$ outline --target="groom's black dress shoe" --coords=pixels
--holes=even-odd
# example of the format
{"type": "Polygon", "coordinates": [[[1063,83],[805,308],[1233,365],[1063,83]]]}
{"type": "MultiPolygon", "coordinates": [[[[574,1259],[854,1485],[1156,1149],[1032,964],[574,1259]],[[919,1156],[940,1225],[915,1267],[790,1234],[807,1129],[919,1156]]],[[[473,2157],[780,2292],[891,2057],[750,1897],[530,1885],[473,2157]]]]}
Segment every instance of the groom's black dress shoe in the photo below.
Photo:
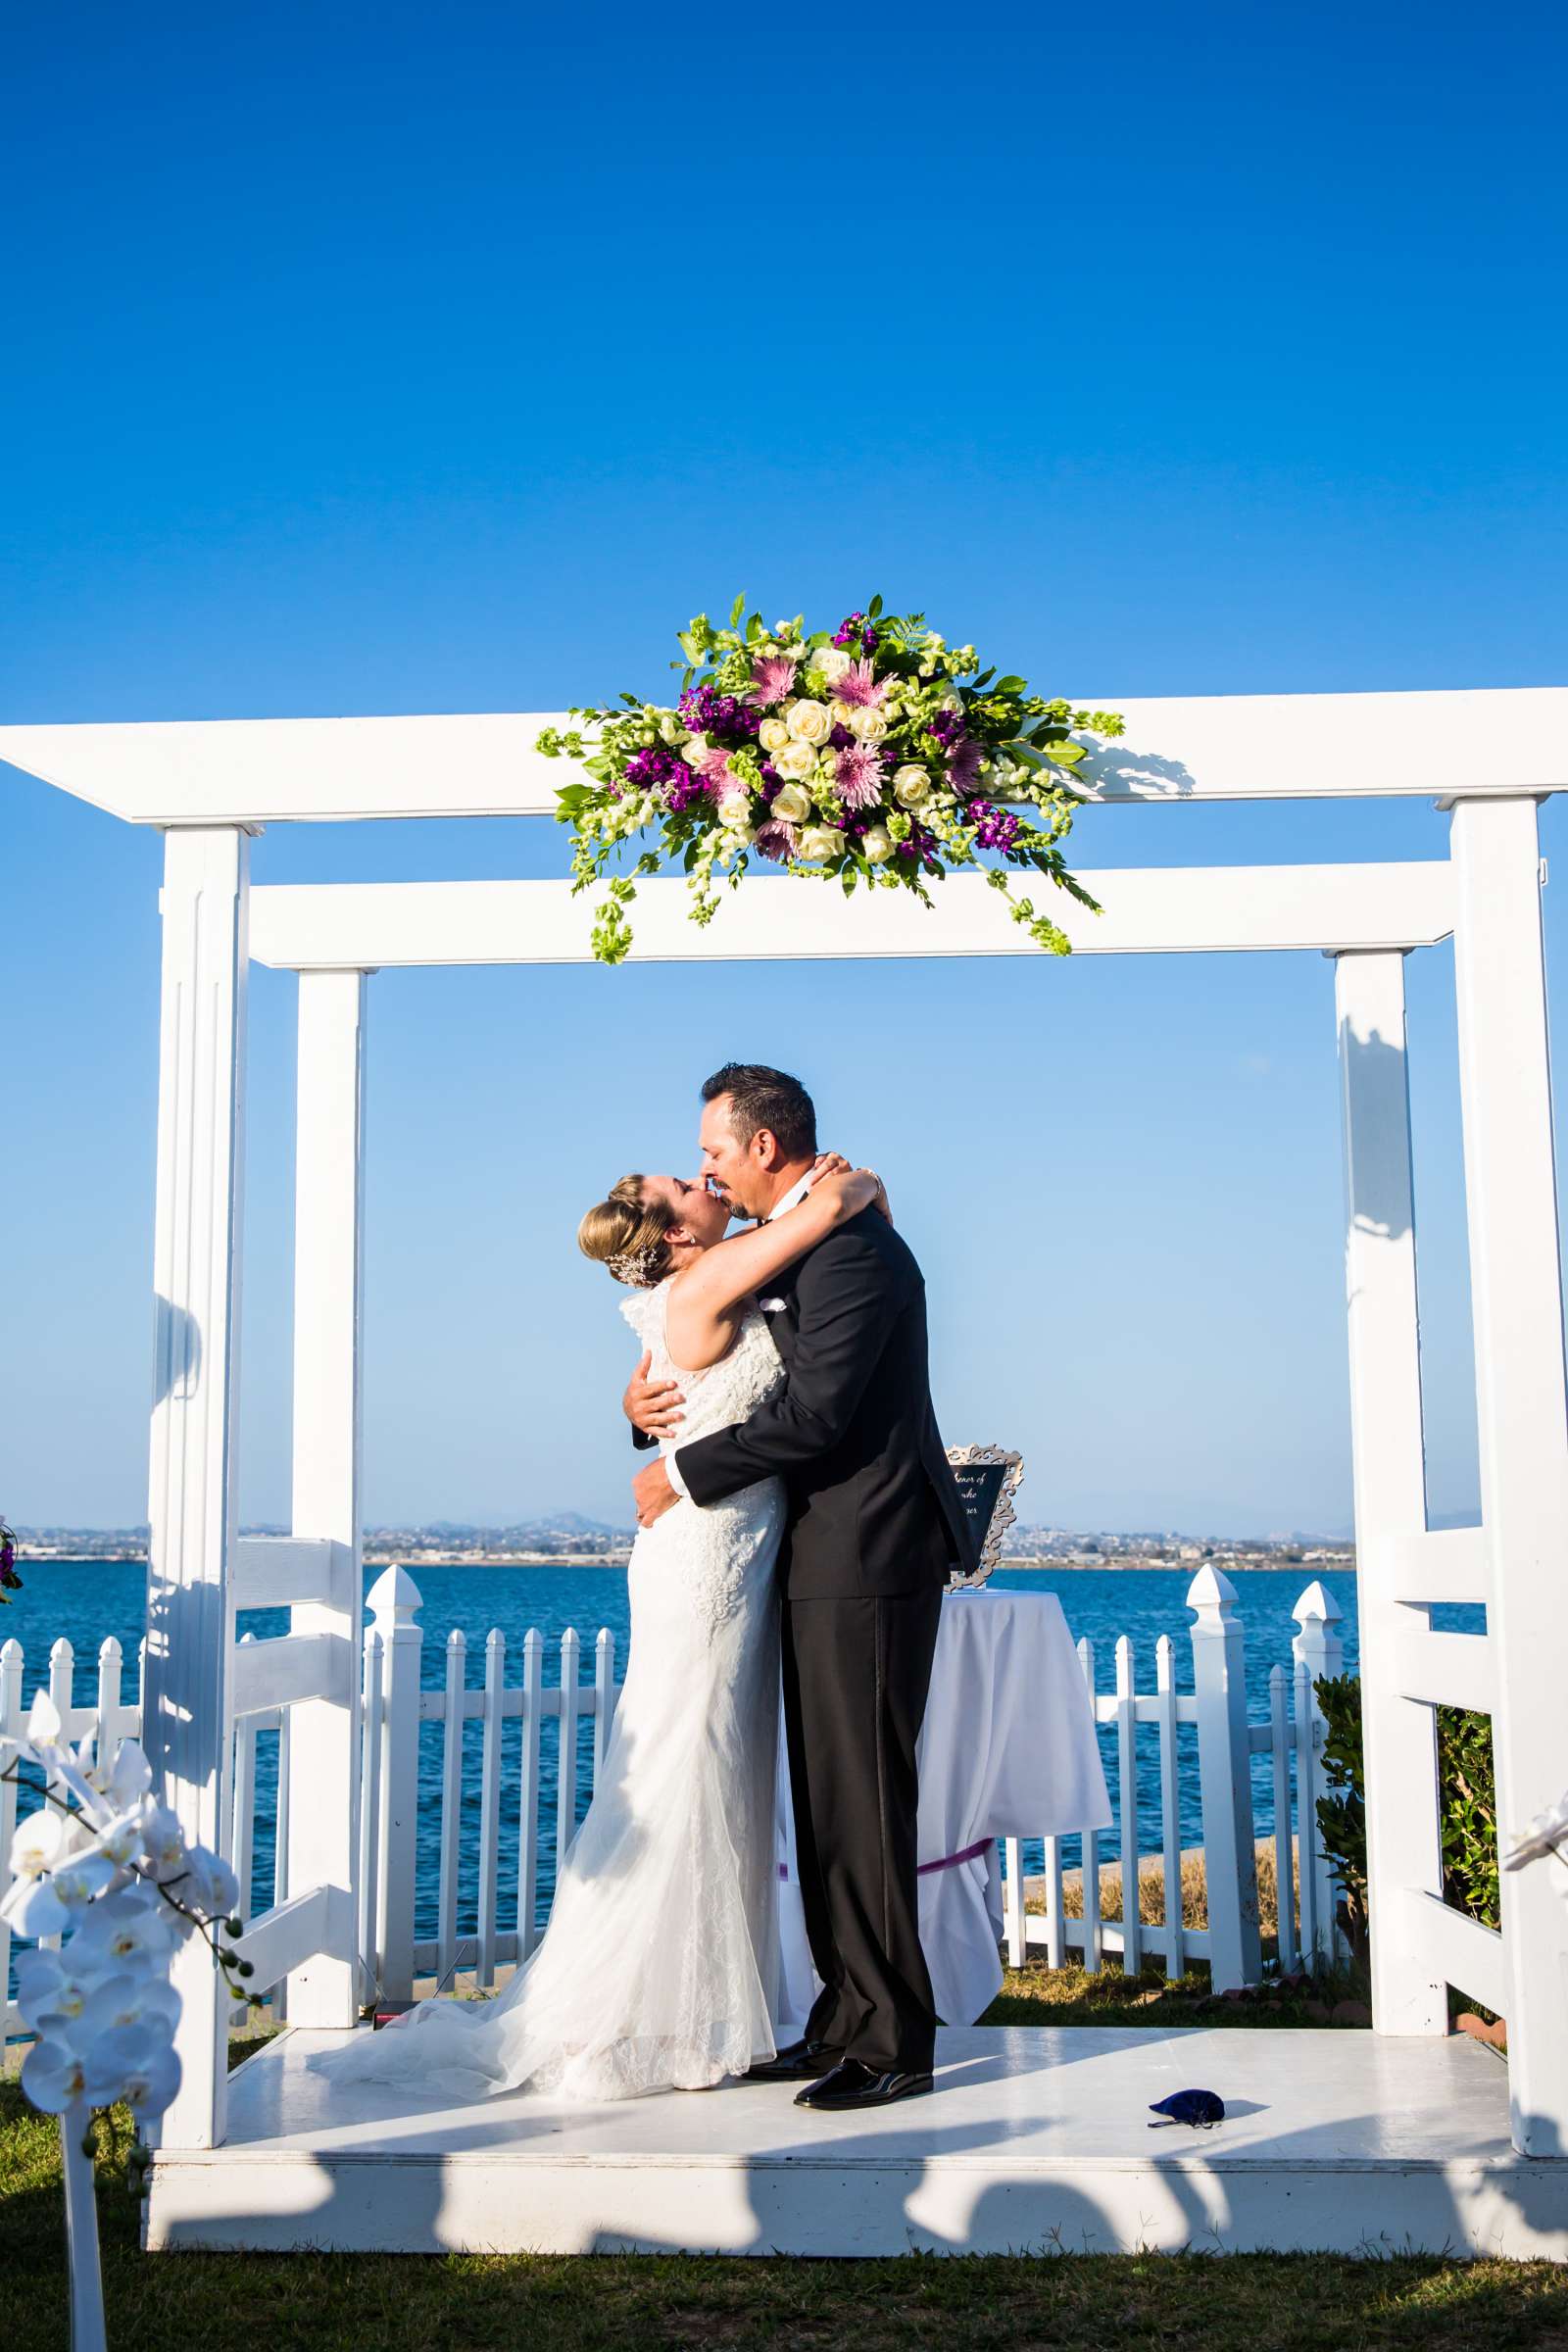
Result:
{"type": "Polygon", "coordinates": [[[749,2082],[778,2082],[809,2080],[825,2075],[840,2064],[840,2053],[822,2044],[803,2039],[778,2051],[772,2059],[756,2064],[749,2069],[744,2079],[749,2082]]]}
{"type": "Polygon", "coordinates": [[[841,2111],[878,2106],[931,2090],[933,2078],[929,2072],[880,2071],[860,2061],[846,2059],[796,2095],[795,2104],[813,2109],[841,2111]]]}

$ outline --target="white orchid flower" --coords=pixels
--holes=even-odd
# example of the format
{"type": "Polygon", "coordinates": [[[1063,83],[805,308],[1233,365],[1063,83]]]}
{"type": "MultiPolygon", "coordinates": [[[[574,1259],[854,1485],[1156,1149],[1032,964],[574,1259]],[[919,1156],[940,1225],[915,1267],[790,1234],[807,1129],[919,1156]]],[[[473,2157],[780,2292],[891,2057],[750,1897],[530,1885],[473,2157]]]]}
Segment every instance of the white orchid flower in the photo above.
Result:
{"type": "Polygon", "coordinates": [[[14,1837],[11,1858],[13,1883],[0,1903],[0,1920],[24,1936],[36,1937],[63,1933],[71,1923],[70,1911],[55,1889],[54,1875],[64,1865],[68,1846],[67,1817],[46,1804],[27,1817],[14,1837]]]}
{"type": "Polygon", "coordinates": [[[15,1963],[19,2005],[24,2022],[41,2034],[71,2028],[83,2018],[102,1981],[101,1970],[77,1962],[74,1937],[72,1947],[65,1952],[38,1949],[19,1954],[15,1963]]]}
{"type": "Polygon", "coordinates": [[[73,1952],[85,1961],[121,1973],[163,1972],[167,1967],[173,1943],[165,1909],[154,1891],[137,1882],[93,1903],[74,1937],[73,1952]]]}
{"type": "Polygon", "coordinates": [[[1555,1804],[1535,1816],[1524,1836],[1502,1862],[1504,1869],[1514,1870],[1557,1852],[1568,1839],[1568,1789],[1555,1804]]]}
{"type": "Polygon", "coordinates": [[[21,2075],[22,2090],[35,2109],[46,2114],[60,2114],[87,2096],[87,2069],[82,2056],[66,2041],[42,2035],[24,2058],[21,2075]]]}
{"type": "Polygon", "coordinates": [[[45,1874],[52,1868],[62,1849],[66,1824],[66,1816],[46,1804],[27,1816],[19,1824],[12,1841],[10,1867],[16,1879],[35,1879],[45,1874]]]}
{"type": "Polygon", "coordinates": [[[53,1780],[69,1790],[78,1803],[91,1814],[98,1800],[67,1740],[63,1719],[46,1688],[41,1688],[34,1693],[25,1730],[25,1754],[53,1780]]]}
{"type": "Polygon", "coordinates": [[[162,2114],[176,2093],[180,2079],[180,2066],[170,2041],[167,2028],[148,2024],[112,2028],[98,2036],[82,2054],[86,2101],[95,2107],[124,2101],[138,2120],[162,2114]]]}
{"type": "Polygon", "coordinates": [[[63,1935],[76,1927],[99,1895],[107,1891],[118,1876],[115,1865],[105,1857],[73,1855],[58,1863],[47,1875],[15,1884],[0,1907],[0,1914],[19,1935],[34,1938],[63,1935]]]}
{"type": "Polygon", "coordinates": [[[134,1809],[151,1786],[151,1767],[139,1742],[131,1738],[121,1741],[112,1759],[94,1762],[95,1742],[91,1735],[77,1745],[76,1760],[91,1789],[116,1815],[134,1809]]]}
{"type": "Polygon", "coordinates": [[[147,1797],[141,1807],[141,1835],[145,1871],[157,1884],[166,1884],[184,1875],[188,1866],[188,1857],[183,1832],[176,1816],[172,1810],[147,1797]]]}
{"type": "Polygon", "coordinates": [[[181,1996],[165,1978],[119,1973],[102,1981],[90,1989],[71,2036],[81,2048],[107,2032],[143,2026],[166,2036],[172,2034],[181,2012],[181,1996]]]}
{"type": "Polygon", "coordinates": [[[139,1864],[143,1849],[141,1806],[137,1805],[128,1811],[110,1817],[98,1831],[73,1851],[71,1860],[102,1859],[110,1863],[117,1873],[133,1870],[139,1864]]]}
{"type": "Polygon", "coordinates": [[[229,1863],[205,1846],[197,1843],[188,1850],[188,1874],[175,1890],[182,1901],[206,1918],[227,1918],[235,1911],[239,1898],[238,1878],[229,1863]]]}

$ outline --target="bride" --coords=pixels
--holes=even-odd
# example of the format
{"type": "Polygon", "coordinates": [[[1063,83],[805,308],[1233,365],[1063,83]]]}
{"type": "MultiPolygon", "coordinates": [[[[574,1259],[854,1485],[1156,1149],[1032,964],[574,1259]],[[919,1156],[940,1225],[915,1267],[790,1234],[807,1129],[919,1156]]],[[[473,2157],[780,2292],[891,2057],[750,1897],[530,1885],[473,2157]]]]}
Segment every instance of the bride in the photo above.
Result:
{"type": "MultiPolygon", "coordinates": [[[[628,1572],[631,1635],[628,1668],[592,1803],[562,1866],[547,1934],[498,1998],[425,2000],[393,2025],[310,2061],[333,2080],[383,2080],[423,2093],[470,2096],[525,2084],[568,2098],[598,2100],[710,2086],[774,2055],[778,1993],[774,1820],[779,1700],[779,1600],[774,1573],[786,1515],[782,1481],[770,1476],[705,1510],[684,1499],[636,1537],[628,1572]]],[[[727,1240],[728,1207],[701,1184],[667,1176],[626,1176],[580,1221],[578,1247],[634,1292],[621,1310],[652,1356],[651,1379],[677,1379],[686,1398],[679,1445],[745,1418],[779,1385],[782,1366],[755,1295],[848,1218],[884,1200],[877,1178],[825,1154],[799,1205],[727,1240]]]]}

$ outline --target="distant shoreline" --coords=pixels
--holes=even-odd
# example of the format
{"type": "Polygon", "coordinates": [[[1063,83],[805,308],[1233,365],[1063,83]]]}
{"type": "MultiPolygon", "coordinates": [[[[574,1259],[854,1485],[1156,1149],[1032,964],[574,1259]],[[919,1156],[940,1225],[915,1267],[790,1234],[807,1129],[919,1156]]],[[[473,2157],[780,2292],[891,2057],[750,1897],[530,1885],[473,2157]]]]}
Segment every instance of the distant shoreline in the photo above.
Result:
{"type": "MultiPolygon", "coordinates": [[[[1022,1572],[1062,1575],[1109,1573],[1197,1573],[1204,1564],[1247,1573],[1355,1573],[1354,1559],[1293,1561],[1265,1558],[1237,1559],[1227,1556],[1217,1561],[1170,1561],[1140,1559],[1060,1560],[1030,1555],[1001,1558],[999,1568],[1022,1572]]],[[[630,1551],[611,1554],[521,1553],[495,1555],[465,1554],[414,1557],[405,1552],[366,1554],[363,1564],[367,1569],[401,1565],[410,1569],[461,1567],[487,1569],[528,1566],[566,1569],[626,1569],[630,1551]]],[[[145,1552],[89,1554],[40,1553],[19,1555],[19,1567],[52,1565],[147,1565],[145,1552]]]]}

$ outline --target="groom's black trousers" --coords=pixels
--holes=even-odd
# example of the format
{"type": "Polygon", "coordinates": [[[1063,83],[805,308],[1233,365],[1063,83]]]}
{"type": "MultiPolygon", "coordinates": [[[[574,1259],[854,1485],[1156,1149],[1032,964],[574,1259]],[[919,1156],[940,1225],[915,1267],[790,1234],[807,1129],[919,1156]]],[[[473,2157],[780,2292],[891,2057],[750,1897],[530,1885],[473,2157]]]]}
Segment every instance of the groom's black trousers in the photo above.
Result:
{"type": "Polygon", "coordinates": [[[893,1595],[787,1598],[784,1606],[783,1686],[801,1889],[812,1960],[824,1986],[808,2022],[807,2037],[877,2070],[930,2071],[936,2022],[931,1986],[918,1936],[915,1750],[925,1711],[943,1594],[938,1586],[893,1595]]]}

